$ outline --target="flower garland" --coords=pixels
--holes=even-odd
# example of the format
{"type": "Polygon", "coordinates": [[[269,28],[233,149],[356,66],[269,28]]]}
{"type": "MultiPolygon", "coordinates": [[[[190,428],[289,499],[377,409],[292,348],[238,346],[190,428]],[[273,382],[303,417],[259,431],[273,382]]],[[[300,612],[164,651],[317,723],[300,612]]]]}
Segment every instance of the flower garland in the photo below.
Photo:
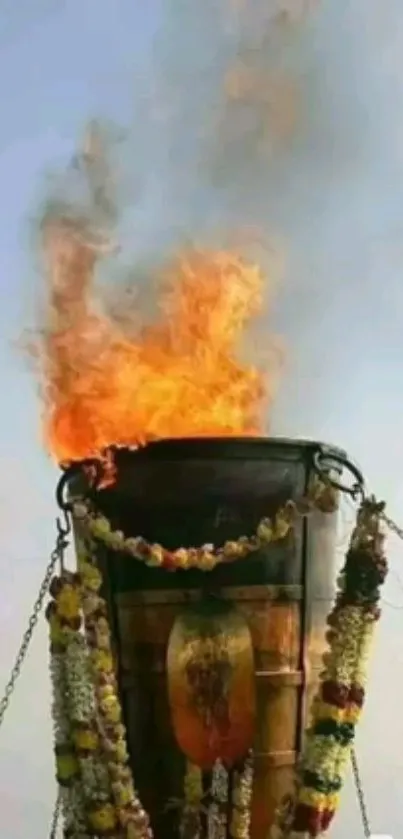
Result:
{"type": "Polygon", "coordinates": [[[65,607],[67,583],[60,577],[55,577],[51,583],[50,592],[52,599],[48,606],[46,615],[49,623],[50,647],[50,670],[53,701],[52,710],[54,733],[54,745],[56,764],[56,776],[61,794],[61,804],[64,823],[64,832],[66,837],[87,839],[86,827],[87,823],[85,805],[79,778],[79,766],[75,752],[72,727],[68,706],[66,660],[66,648],[67,642],[65,628],[72,619],[71,615],[66,613],[65,607]]]}
{"type": "Polygon", "coordinates": [[[153,839],[148,816],[142,807],[134,786],[126,742],[126,732],[123,724],[114,667],[106,603],[99,593],[102,582],[101,574],[93,561],[94,551],[92,542],[81,538],[78,542],[78,566],[81,580],[82,604],[84,616],[85,630],[91,668],[92,683],[94,687],[100,745],[109,776],[113,801],[108,812],[111,817],[114,812],[120,830],[127,839],[153,839]]]}
{"type": "Polygon", "coordinates": [[[184,801],[182,805],[179,828],[179,834],[182,839],[201,839],[202,833],[202,828],[201,815],[204,809],[203,804],[204,793],[203,786],[202,773],[200,768],[187,760],[184,781],[184,801]]]}
{"type": "MultiPolygon", "coordinates": [[[[78,763],[79,777],[87,780],[83,785],[85,810],[97,786],[97,806],[104,795],[106,821],[94,823],[90,810],[90,829],[98,835],[118,835],[124,839],[151,839],[149,819],[138,799],[130,769],[114,668],[106,604],[100,593],[102,578],[96,563],[96,543],[101,541],[109,548],[126,553],[151,565],[171,570],[193,568],[207,571],[221,562],[231,562],[288,535],[297,515],[307,515],[314,506],[324,510],[334,509],[334,497],[321,486],[307,500],[285,504],[272,520],[266,518],[261,521],[254,536],[226,543],[220,548],[208,545],[171,551],[140,538],[126,539],[121,531],[113,531],[106,518],[97,514],[88,502],[74,503],[74,516],[81,535],[78,541],[78,578],[69,581],[70,589],[59,608],[66,625],[62,631],[71,638],[64,651],[69,675],[68,692],[78,701],[78,685],[88,685],[86,716],[79,727],[78,711],[71,708],[76,727],[70,730],[70,752],[72,738],[78,763]],[[78,743],[85,730],[89,742],[91,732],[94,751],[99,753],[101,765],[100,774],[86,753],[86,771],[78,743]],[[80,608],[84,615],[85,641],[80,632],[80,608]],[[91,714],[96,718],[96,728],[90,725],[91,714]]],[[[307,735],[296,779],[294,796],[283,805],[270,832],[270,839],[314,839],[326,831],[336,811],[344,770],[364,701],[366,664],[376,621],[379,617],[379,588],[387,574],[380,527],[384,507],[372,499],[364,501],[359,512],[343,571],[339,578],[336,603],[328,619],[328,652],[325,656],[320,688],[314,701],[312,723],[307,735]]],[[[213,771],[213,791],[208,815],[209,837],[221,839],[223,825],[233,839],[249,839],[253,775],[252,756],[249,755],[241,771],[235,770],[230,825],[222,809],[228,801],[219,791],[220,767],[213,771]]],[[[200,770],[188,765],[185,781],[185,806],[182,813],[181,836],[198,839],[201,832],[200,816],[203,796],[200,770]]],[[[83,833],[82,809],[76,817],[76,827],[67,835],[87,839],[87,833],[83,833]]]]}
{"type": "Polygon", "coordinates": [[[107,547],[122,553],[126,553],[150,566],[163,568],[170,571],[193,568],[205,571],[212,570],[217,564],[241,559],[269,544],[283,539],[290,533],[297,511],[296,505],[291,501],[278,511],[273,520],[264,517],[257,527],[256,534],[251,537],[242,536],[236,541],[227,541],[221,548],[215,549],[211,543],[199,547],[181,548],[171,551],[158,544],[151,543],[141,537],[127,539],[121,531],[113,531],[106,517],[93,512],[89,504],[82,501],[74,505],[74,517],[84,524],[88,532],[95,540],[103,542],[107,547]]]}
{"type": "Polygon", "coordinates": [[[134,792],[119,705],[114,688],[113,662],[104,617],[106,606],[97,594],[101,576],[95,566],[82,562],[84,577],[64,571],[62,577],[54,578],[50,591],[53,598],[47,612],[51,633],[51,669],[54,687],[55,745],[58,783],[72,790],[70,795],[62,794],[62,802],[66,837],[73,839],[88,839],[105,836],[133,839],[152,839],[148,818],[142,809],[134,792]],[[81,619],[80,610],[83,605],[87,606],[87,632],[92,645],[88,645],[80,630],[81,619]],[[91,631],[96,633],[95,639],[91,637],[91,631]],[[88,617],[90,611],[93,623],[88,617]]]}
{"type": "Polygon", "coordinates": [[[118,824],[111,797],[109,778],[100,754],[96,712],[93,687],[90,674],[88,652],[84,638],[80,631],[81,625],[80,605],[81,601],[81,588],[79,575],[64,571],[62,576],[53,580],[50,593],[54,595],[56,607],[56,619],[59,625],[63,648],[63,664],[65,676],[65,689],[64,704],[70,725],[70,734],[77,780],[76,786],[80,788],[80,794],[75,796],[77,805],[81,806],[80,827],[72,836],[81,836],[85,829],[85,835],[108,836],[113,835],[118,824]]]}
{"type": "Polygon", "coordinates": [[[371,646],[376,622],[380,615],[379,605],[380,589],[388,570],[383,548],[384,537],[381,526],[384,505],[370,499],[364,501],[360,509],[343,570],[338,581],[338,589],[335,606],[328,618],[329,629],[327,636],[329,651],[324,657],[324,669],[319,690],[314,702],[311,728],[307,733],[296,781],[295,797],[284,802],[270,833],[270,839],[312,839],[323,834],[329,826],[337,808],[345,764],[349,757],[357,723],[364,703],[368,654],[371,646]]]}
{"type": "Polygon", "coordinates": [[[241,767],[234,770],[232,796],[232,806],[230,826],[230,836],[234,839],[250,839],[251,813],[251,808],[253,785],[253,755],[250,751],[241,767]]]}
{"type": "Polygon", "coordinates": [[[228,798],[229,776],[227,770],[221,761],[216,761],[212,771],[211,790],[211,801],[208,810],[208,839],[226,839],[227,833],[228,811],[228,798]]]}
{"type": "Polygon", "coordinates": [[[121,530],[112,530],[109,520],[94,509],[89,500],[81,499],[73,504],[73,517],[84,526],[89,537],[104,544],[110,549],[127,554],[151,567],[158,567],[169,571],[193,569],[209,571],[222,563],[228,563],[242,559],[259,550],[275,542],[285,539],[290,533],[297,517],[305,516],[316,509],[326,512],[334,512],[338,504],[337,492],[327,483],[315,475],[311,481],[307,497],[297,501],[289,501],[280,508],[272,519],[267,517],[262,518],[252,536],[242,536],[236,540],[228,540],[222,546],[217,548],[212,544],[207,544],[197,547],[182,547],[175,550],[169,550],[157,543],[151,543],[141,537],[126,537],[121,530]]]}
{"type": "Polygon", "coordinates": [[[84,637],[77,632],[69,641],[66,651],[66,664],[70,712],[73,725],[73,734],[76,752],[80,770],[80,776],[89,828],[99,836],[111,835],[116,829],[117,821],[111,795],[111,789],[107,769],[103,762],[99,747],[99,737],[93,687],[90,675],[88,653],[84,637]]]}

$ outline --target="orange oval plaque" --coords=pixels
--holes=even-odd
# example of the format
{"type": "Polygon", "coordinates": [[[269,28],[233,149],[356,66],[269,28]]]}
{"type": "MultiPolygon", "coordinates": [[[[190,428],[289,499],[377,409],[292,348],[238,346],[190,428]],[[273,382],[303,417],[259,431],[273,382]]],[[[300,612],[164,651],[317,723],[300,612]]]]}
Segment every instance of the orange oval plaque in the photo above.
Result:
{"type": "Polygon", "coordinates": [[[253,647],[249,628],[245,620],[232,604],[213,599],[191,607],[176,618],[168,643],[167,662],[169,700],[174,731],[179,746],[188,759],[204,769],[210,769],[218,758],[228,767],[243,757],[252,745],[255,716],[255,685],[253,647]]]}

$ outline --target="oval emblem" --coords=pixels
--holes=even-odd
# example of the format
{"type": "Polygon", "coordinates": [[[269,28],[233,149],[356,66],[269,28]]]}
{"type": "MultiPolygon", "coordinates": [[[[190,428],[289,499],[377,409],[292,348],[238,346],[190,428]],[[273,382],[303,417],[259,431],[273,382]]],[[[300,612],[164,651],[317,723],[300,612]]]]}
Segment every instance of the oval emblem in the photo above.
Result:
{"type": "Polygon", "coordinates": [[[167,654],[167,669],[169,701],[174,732],[179,746],[188,759],[207,771],[220,758],[228,768],[243,757],[252,745],[256,708],[253,645],[249,628],[244,618],[231,603],[211,599],[186,610],[176,619],[169,638],[167,654]]]}

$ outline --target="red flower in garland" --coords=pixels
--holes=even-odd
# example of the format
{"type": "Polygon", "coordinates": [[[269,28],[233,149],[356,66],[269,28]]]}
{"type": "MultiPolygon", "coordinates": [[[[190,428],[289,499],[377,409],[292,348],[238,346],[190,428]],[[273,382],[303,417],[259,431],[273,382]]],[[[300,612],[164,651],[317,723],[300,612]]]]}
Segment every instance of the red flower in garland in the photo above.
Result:
{"type": "Polygon", "coordinates": [[[295,810],[292,828],[297,832],[307,832],[312,837],[318,836],[322,830],[322,812],[315,807],[305,804],[299,803],[295,810]]]}
{"type": "Polygon", "coordinates": [[[350,698],[348,685],[347,686],[331,680],[324,682],[321,688],[322,698],[324,702],[331,704],[341,709],[346,707],[350,698]]]}
{"type": "Polygon", "coordinates": [[[349,693],[348,699],[349,703],[354,704],[361,708],[363,706],[365,697],[365,690],[361,685],[357,684],[352,684],[350,688],[349,693]]]}

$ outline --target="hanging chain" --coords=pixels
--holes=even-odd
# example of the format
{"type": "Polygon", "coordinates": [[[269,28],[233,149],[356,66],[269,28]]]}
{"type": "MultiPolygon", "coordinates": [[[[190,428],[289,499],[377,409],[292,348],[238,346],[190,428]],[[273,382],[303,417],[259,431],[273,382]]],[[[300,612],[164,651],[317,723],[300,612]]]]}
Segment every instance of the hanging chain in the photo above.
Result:
{"type": "Polygon", "coordinates": [[[398,525],[383,512],[382,517],[384,522],[390,531],[394,533],[399,539],[403,540],[403,528],[398,525]]]}
{"type": "MultiPolygon", "coordinates": [[[[2,724],[17,682],[21,673],[22,666],[24,662],[37,624],[42,610],[57,563],[63,567],[64,552],[68,544],[66,538],[70,530],[70,522],[66,514],[64,527],[57,518],[57,529],[58,533],[55,548],[51,555],[49,562],[29,619],[27,628],[25,632],[0,703],[0,728],[2,724]]],[[[57,832],[61,809],[61,799],[59,790],[56,800],[52,816],[49,834],[49,839],[57,839],[57,832]]]]}
{"type": "Polygon", "coordinates": [[[63,528],[58,520],[58,534],[55,548],[51,555],[48,565],[29,619],[27,628],[23,636],[21,644],[18,652],[2,697],[0,701],[0,728],[3,723],[5,714],[8,708],[10,700],[20,675],[22,666],[25,660],[32,638],[35,629],[38,622],[54,571],[58,562],[62,562],[64,551],[67,546],[66,538],[67,532],[67,527],[63,528]]]}
{"type": "MultiPolygon", "coordinates": [[[[372,835],[370,825],[368,812],[366,804],[364,792],[358,764],[357,756],[353,747],[351,750],[351,762],[355,787],[356,789],[365,839],[371,839],[372,835]]],[[[403,541],[403,528],[401,527],[384,513],[383,512],[382,518],[388,529],[403,541]]]]}
{"type": "Polygon", "coordinates": [[[61,797],[59,789],[55,803],[51,821],[50,829],[49,834],[49,839],[57,839],[57,832],[59,820],[61,812],[61,797]]]}
{"type": "Polygon", "coordinates": [[[365,839],[371,839],[372,835],[369,820],[368,812],[365,799],[356,753],[353,747],[351,750],[351,761],[353,774],[358,800],[364,833],[365,839]]]}

